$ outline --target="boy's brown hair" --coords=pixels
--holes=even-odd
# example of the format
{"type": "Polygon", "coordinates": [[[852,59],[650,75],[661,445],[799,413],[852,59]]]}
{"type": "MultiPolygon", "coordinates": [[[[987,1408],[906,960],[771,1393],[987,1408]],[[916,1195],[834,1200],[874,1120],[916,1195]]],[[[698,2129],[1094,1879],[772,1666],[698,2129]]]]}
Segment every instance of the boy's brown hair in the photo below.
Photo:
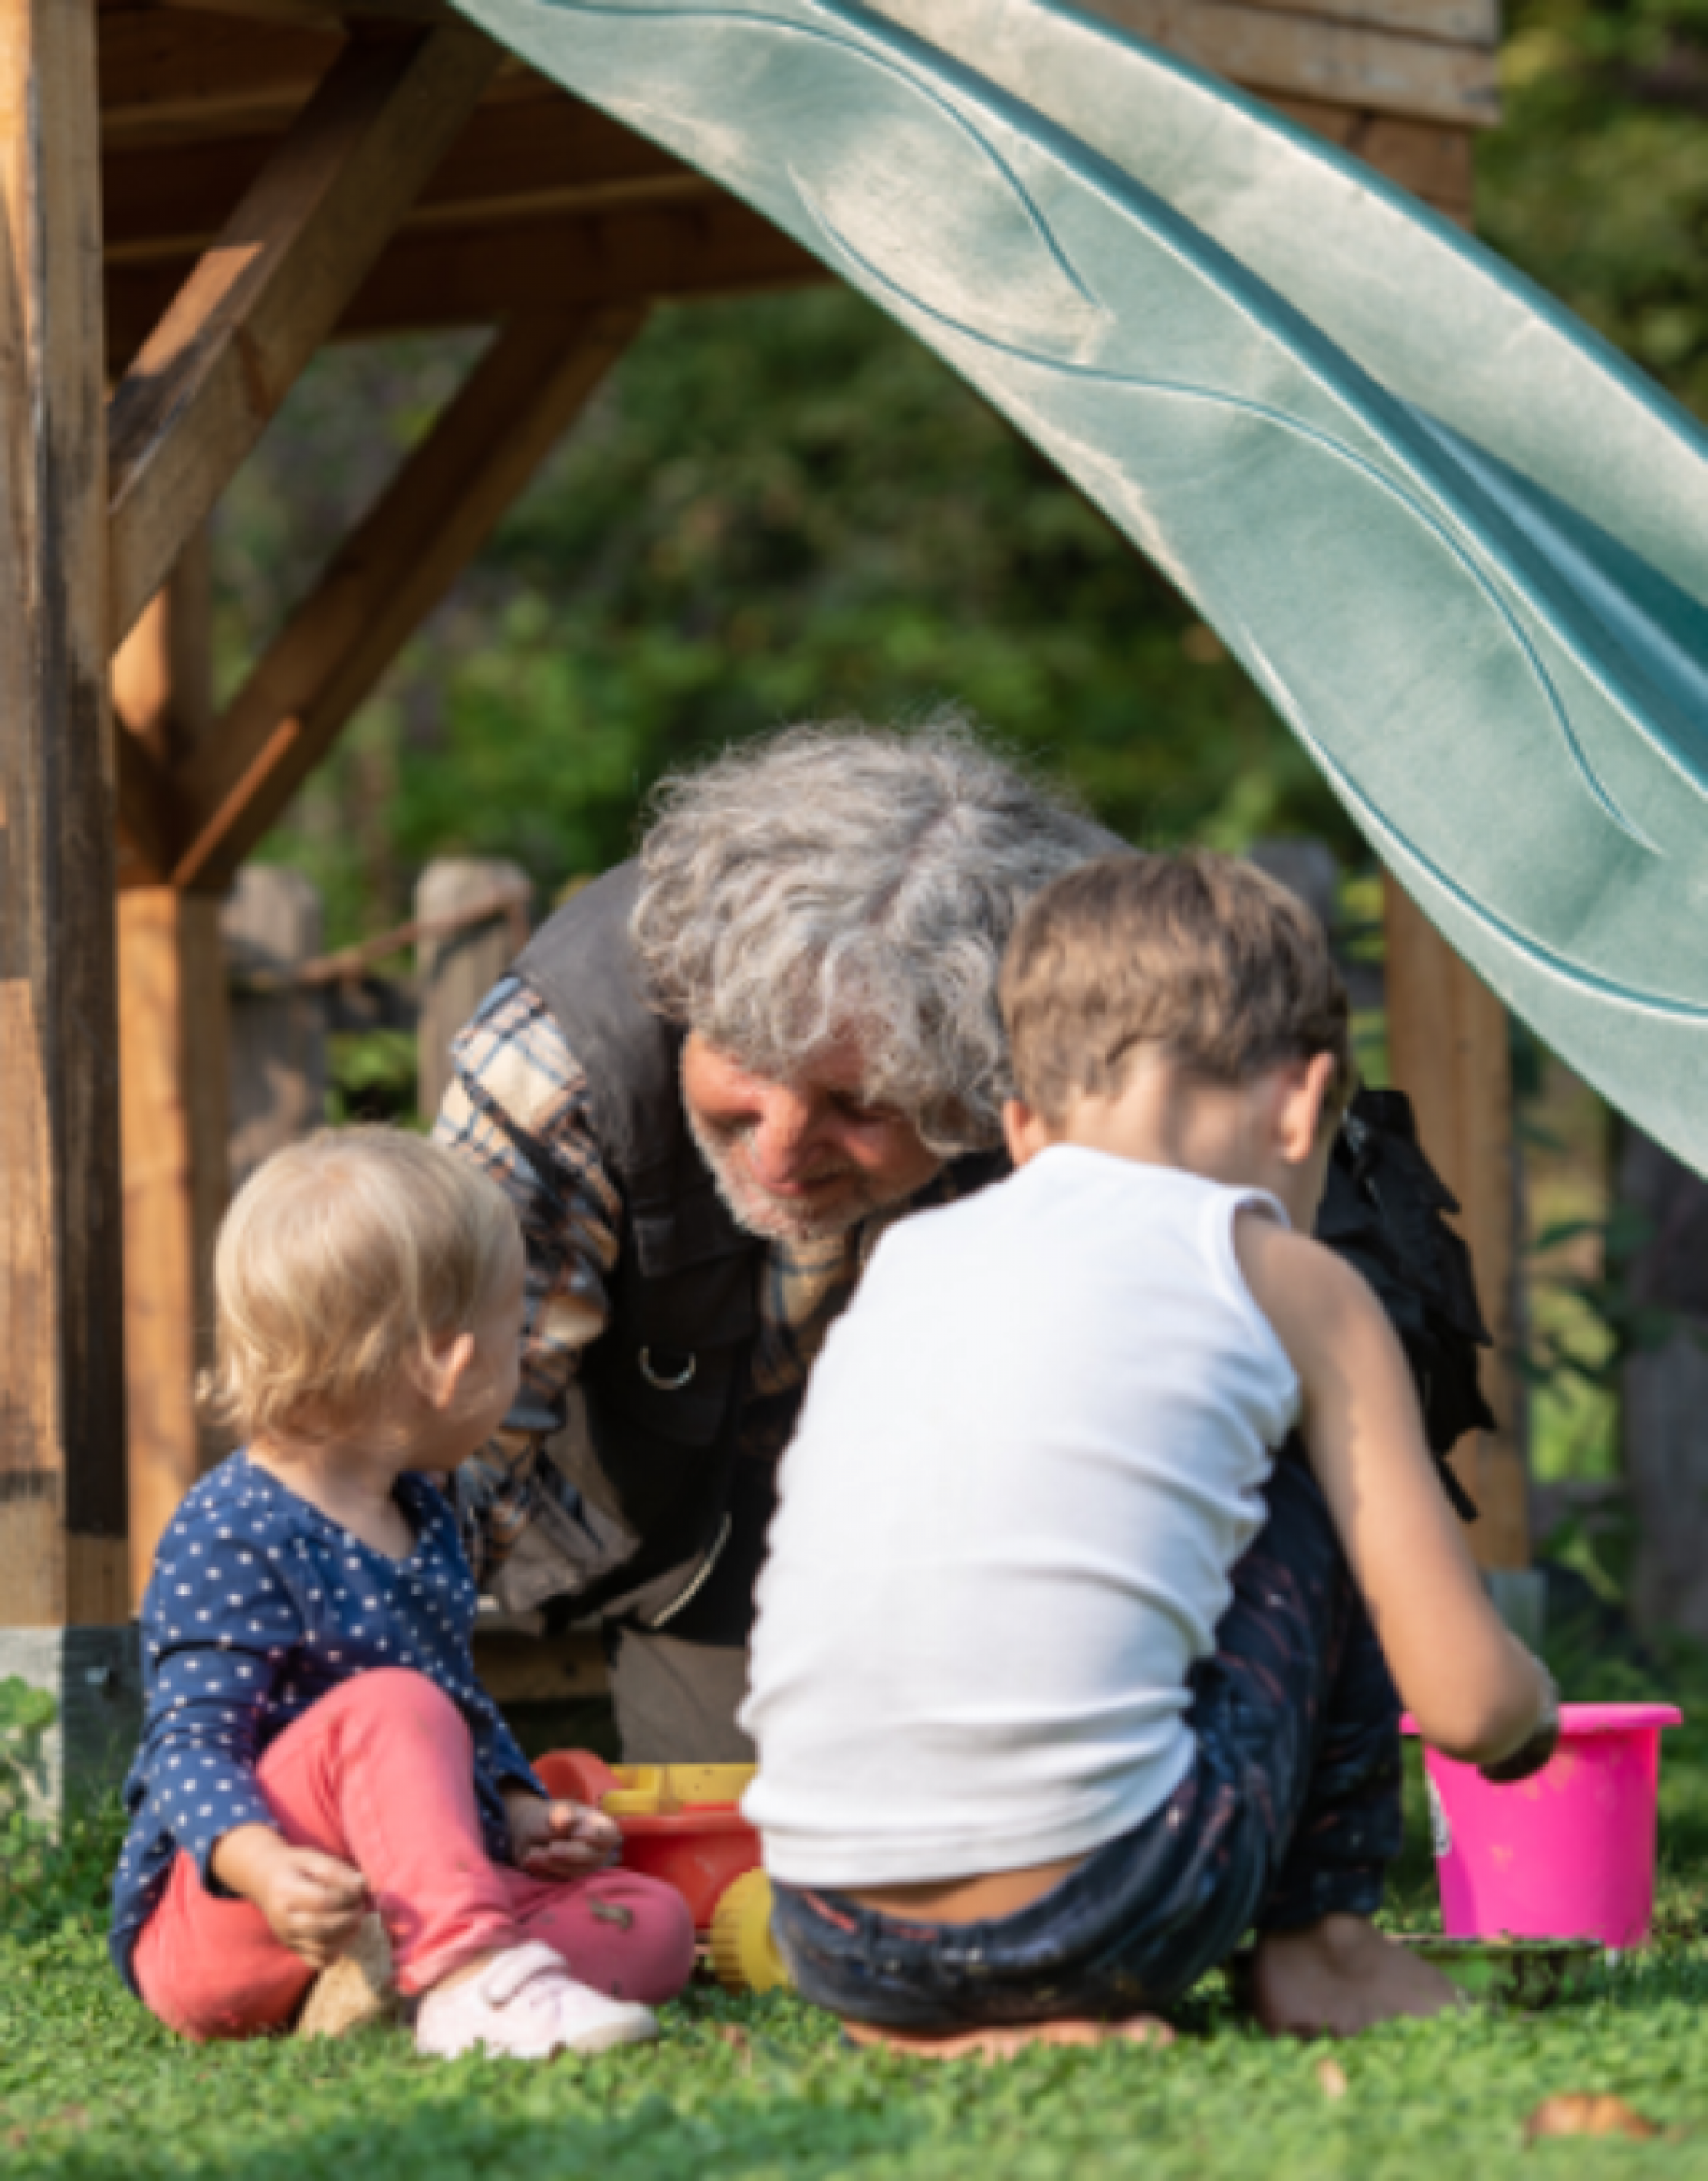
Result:
{"type": "Polygon", "coordinates": [[[1018,1094],[1049,1123],[1060,1123],[1075,1097],[1119,1095],[1139,1047],[1157,1046],[1177,1066],[1213,1083],[1238,1085],[1283,1062],[1330,1053],[1337,1068],[1327,1106],[1338,1113],[1354,1086],[1348,1002],[1320,922],[1300,901],[1249,862],[1193,849],[1175,855],[1114,855],[1078,867],[1046,887],[1022,912],[1005,957],[999,991],[1018,1094]]]}

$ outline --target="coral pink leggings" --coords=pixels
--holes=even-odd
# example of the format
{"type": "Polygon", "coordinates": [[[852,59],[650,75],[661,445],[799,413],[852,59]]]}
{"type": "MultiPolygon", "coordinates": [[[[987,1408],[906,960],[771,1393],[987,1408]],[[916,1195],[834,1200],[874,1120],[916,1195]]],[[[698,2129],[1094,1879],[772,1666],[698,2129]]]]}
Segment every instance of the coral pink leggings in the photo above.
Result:
{"type": "MultiPolygon", "coordinates": [[[[489,1860],[476,1811],[470,1731],[453,1702],[425,1676],[381,1668],[339,1686],[279,1736],[259,1761],[258,1782],[285,1839],[335,1855],[362,1872],[390,1937],[399,1991],[417,1996],[471,1957],[538,1940],[561,1954],[580,1981],[612,1995],[655,2004],[679,1992],[693,1965],[693,1932],[685,1903],[673,1888],[620,1869],[568,1881],[538,1879],[489,1860]]],[[[252,2035],[288,2025],[317,1971],[280,1943],[251,1902],[210,1894],[187,1854],[178,1855],[163,1897],[139,1933],[132,1967],[144,2002],[170,2027],[197,2041],[252,2035]]]]}

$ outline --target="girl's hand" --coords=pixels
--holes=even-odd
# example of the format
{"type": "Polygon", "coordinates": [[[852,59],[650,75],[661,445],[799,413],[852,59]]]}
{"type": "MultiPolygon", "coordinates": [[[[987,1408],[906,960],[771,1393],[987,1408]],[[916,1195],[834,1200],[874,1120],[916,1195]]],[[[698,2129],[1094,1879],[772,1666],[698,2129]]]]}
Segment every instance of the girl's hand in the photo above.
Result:
{"type": "Polygon", "coordinates": [[[564,1880],[584,1875],[615,1862],[621,1848],[621,1830],[613,1819],[594,1808],[566,1800],[548,1801],[529,1792],[515,1789],[505,1796],[515,1864],[534,1877],[564,1880]]]}
{"type": "Polygon", "coordinates": [[[269,1826],[245,1825],[220,1838],[210,1863],[218,1882],[254,1903],[281,1945],[320,1969],[330,1966],[349,1948],[361,1921],[373,1908],[362,1873],[333,1855],[311,1848],[292,1846],[269,1826]]]}

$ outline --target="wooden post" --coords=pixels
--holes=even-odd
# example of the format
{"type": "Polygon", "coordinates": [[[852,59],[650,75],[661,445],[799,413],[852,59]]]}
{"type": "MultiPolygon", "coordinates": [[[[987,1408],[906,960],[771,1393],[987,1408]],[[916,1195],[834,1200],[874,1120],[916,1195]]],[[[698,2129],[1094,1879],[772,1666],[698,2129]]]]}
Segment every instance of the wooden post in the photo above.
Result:
{"type": "MultiPolygon", "coordinates": [[[[133,1601],[139,1605],[159,1535],[211,1452],[195,1421],[193,1384],[209,1354],[212,1315],[209,1276],[214,1234],[226,1199],[227,1010],[218,902],[157,885],[128,888],[119,901],[121,1062],[125,1235],[125,1342],[129,1420],[130,1561],[133,1601]]],[[[186,556],[113,661],[113,698],[119,736],[137,738],[162,766],[183,761],[209,725],[208,558],[204,534],[186,556]]]]}
{"type": "Polygon", "coordinates": [[[133,1601],[139,1605],[158,1538],[183,1495],[207,1463],[194,1403],[194,1379],[208,1357],[212,1318],[209,1277],[214,1234],[225,1202],[226,1073],[225,973],[217,900],[149,886],[120,896],[120,997],[125,1237],[125,1340],[129,1413],[130,1560],[133,1601]]]}
{"type": "Polygon", "coordinates": [[[221,924],[232,988],[231,1009],[229,1162],[232,1189],[235,1190],[269,1155],[318,1127],[324,1118],[327,1073],[325,998],[319,992],[246,988],[247,978],[272,979],[315,957],[321,950],[322,916],[319,897],[309,880],[283,866],[246,866],[222,913],[221,924]]]}
{"type": "Polygon", "coordinates": [[[184,762],[209,731],[213,721],[211,673],[211,549],[206,528],[195,532],[166,584],[152,601],[113,658],[112,695],[116,718],[139,740],[154,761],[168,771],[184,762]]]}
{"type": "Polygon", "coordinates": [[[418,1030],[418,1106],[423,1120],[436,1118],[450,1080],[449,1044],[524,943],[528,933],[531,884],[520,867],[504,859],[443,859],[429,864],[414,892],[414,916],[418,923],[440,927],[490,904],[492,914],[436,936],[425,936],[418,946],[417,967],[420,1004],[418,1030]]]}
{"type": "Polygon", "coordinates": [[[1640,1311],[1655,1314],[1667,1328],[1655,1346],[1639,1349],[1624,1364],[1621,1392],[1621,1448],[1636,1518],[1636,1550],[1630,1586],[1632,1615],[1643,1628],[1677,1630],[1700,1640],[1708,1636],[1708,1573],[1701,1547],[1708,1512],[1708,1183],[1633,1128],[1626,1132],[1617,1173],[1617,1202],[1643,1215],[1650,1232],[1629,1265],[1630,1302],[1640,1311]]]}
{"type": "Polygon", "coordinates": [[[1516,1367],[1518,1253],[1516,1228],[1517,1183],[1507,1020],[1502,1005],[1391,880],[1385,885],[1387,1009],[1391,1080],[1412,1098],[1422,1146],[1461,1205],[1460,1225],[1468,1245],[1495,1351],[1483,1365],[1483,1385],[1500,1428],[1462,1442],[1453,1461],[1482,1515],[1469,1535],[1479,1563],[1488,1571],[1524,1568],[1530,1557],[1522,1385],[1516,1367]]]}
{"type": "Polygon", "coordinates": [[[114,925],[114,762],[108,704],[105,590],[106,467],[94,0],[0,0],[0,1617],[13,1629],[121,1623],[128,1615],[118,1046],[114,925]]]}

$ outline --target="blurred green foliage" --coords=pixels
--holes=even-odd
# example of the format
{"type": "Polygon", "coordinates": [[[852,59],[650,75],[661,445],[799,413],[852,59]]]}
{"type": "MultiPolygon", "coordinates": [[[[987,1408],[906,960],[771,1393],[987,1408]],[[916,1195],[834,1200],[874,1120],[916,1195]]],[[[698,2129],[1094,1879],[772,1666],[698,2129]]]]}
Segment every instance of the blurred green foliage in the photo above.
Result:
{"type": "MultiPolygon", "coordinates": [[[[661,773],[750,734],[802,717],[908,718],[948,699],[972,707],[1000,737],[1075,786],[1130,838],[1240,846],[1258,834],[1313,830],[1357,859],[1364,853],[1312,764],[1189,607],[1050,467],[932,356],[860,298],[828,285],[786,296],[661,309],[439,611],[418,635],[269,844],[323,885],[334,942],[400,915],[420,865],[441,852],[511,855],[547,889],[626,852],[641,797],[661,773]]],[[[1509,0],[1505,123],[1479,147],[1479,223],[1487,237],[1688,401],[1708,401],[1708,289],[1700,245],[1708,215],[1708,0],[1509,0]]],[[[221,681],[229,689],[467,369],[481,336],[333,350],[307,373],[220,512],[216,558],[221,681]]]]}
{"type": "MultiPolygon", "coordinates": [[[[640,797],[661,772],[756,731],[800,718],[908,718],[948,700],[971,706],[1001,738],[1072,783],[1121,830],[1146,841],[1194,837],[1235,847],[1258,832],[1318,831],[1350,847],[1351,835],[1315,769],[1205,626],[1050,467],[928,353],[857,297],[828,287],[782,297],[661,310],[441,609],[413,643],[270,845],[325,888],[333,941],[398,915],[419,865],[440,852],[511,855],[547,889],[626,853],[640,797]]],[[[321,358],[226,502],[216,550],[221,650],[228,685],[443,396],[473,351],[469,342],[391,344],[321,358]]]]}
{"type": "Polygon", "coordinates": [[[417,1041],[415,1033],[391,1027],[365,1031],[335,1033],[330,1039],[326,1119],[334,1127],[356,1123],[381,1123],[420,1130],[424,1126],[417,1111],[418,1077],[417,1041]]]}
{"type": "Polygon", "coordinates": [[[1494,247],[1535,277],[1699,414],[1708,414],[1708,288],[1701,251],[1708,216],[1708,9],[1704,0],[1507,0],[1503,60],[1504,124],[1480,143],[1477,168],[1479,229],[1494,247]]]}
{"type": "MultiPolygon", "coordinates": [[[[603,867],[629,848],[644,793],[660,774],[737,738],[800,717],[910,718],[945,700],[967,704],[1002,738],[1077,788],[1129,838],[1240,847],[1262,833],[1317,832],[1347,858],[1352,922],[1376,928],[1373,866],[1311,762],[1184,603],[1052,469],[934,357],[859,298],[831,286],[771,298],[661,309],[436,616],[418,633],[268,846],[322,885],[332,944],[401,918],[418,868],[438,853],[505,854],[526,866],[548,902],[567,876],[603,867]]],[[[1506,0],[1505,122],[1478,144],[1478,226],[1486,237],[1688,403],[1708,414],[1708,0],[1506,0]]],[[[221,511],[216,556],[220,680],[229,690],[467,370],[482,336],[333,350],[306,374],[221,511]]],[[[1617,1253],[1542,1256],[1532,1286],[1539,1470],[1606,1474],[1616,1463],[1611,1384],[1628,1343],[1617,1253]]],[[[1592,1125],[1548,1184],[1539,1225],[1606,1217],[1601,1134],[1592,1125]]],[[[351,1045],[341,1111],[407,1109],[406,1071],[393,1050],[351,1045]]],[[[1359,1019],[1361,1059],[1378,1080],[1386,1072],[1384,1022],[1373,1012],[1359,1019]]]]}

